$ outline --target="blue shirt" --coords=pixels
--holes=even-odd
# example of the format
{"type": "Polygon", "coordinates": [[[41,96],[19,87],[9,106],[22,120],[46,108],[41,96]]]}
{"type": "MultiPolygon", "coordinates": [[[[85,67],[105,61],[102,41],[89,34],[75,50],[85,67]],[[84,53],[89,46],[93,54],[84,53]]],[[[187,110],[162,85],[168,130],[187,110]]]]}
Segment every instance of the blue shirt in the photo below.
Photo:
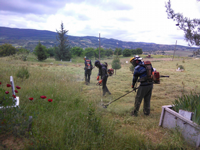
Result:
{"type": "MultiPolygon", "coordinates": [[[[135,67],[133,76],[133,80],[132,85],[134,86],[137,81],[138,77],[143,78],[143,77],[147,77],[147,72],[145,67],[144,62],[140,61],[142,62],[139,62],[137,66],[135,67]]],[[[143,86],[153,84],[153,82],[152,82],[145,81],[141,82],[140,86],[143,86]]],[[[152,70],[153,72],[153,67],[152,70]]]]}

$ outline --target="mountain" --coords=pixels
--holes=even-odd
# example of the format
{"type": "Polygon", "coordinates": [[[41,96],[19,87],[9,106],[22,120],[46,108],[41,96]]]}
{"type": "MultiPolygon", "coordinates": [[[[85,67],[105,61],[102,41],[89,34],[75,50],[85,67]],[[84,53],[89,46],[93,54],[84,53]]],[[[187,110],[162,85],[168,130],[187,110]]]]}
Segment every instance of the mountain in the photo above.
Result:
{"type": "MultiPolygon", "coordinates": [[[[39,41],[48,48],[54,46],[58,44],[56,39],[57,33],[55,32],[44,30],[26,29],[12,28],[4,27],[0,27],[0,45],[4,44],[5,43],[9,43],[16,47],[24,47],[29,50],[32,51],[38,43],[39,41]]],[[[143,51],[159,51],[174,50],[175,46],[173,45],[165,45],[152,43],[138,42],[128,42],[122,41],[115,39],[100,38],[100,43],[101,47],[105,49],[109,49],[110,48],[114,50],[117,47],[124,49],[125,48],[134,49],[138,48],[142,48],[143,51]]],[[[89,47],[98,48],[99,44],[98,37],[90,36],[82,36],[84,37],[74,36],[68,35],[68,39],[72,47],[76,46],[84,48],[89,47]]],[[[197,49],[185,46],[177,45],[175,50],[188,50],[192,51],[197,49]]]]}

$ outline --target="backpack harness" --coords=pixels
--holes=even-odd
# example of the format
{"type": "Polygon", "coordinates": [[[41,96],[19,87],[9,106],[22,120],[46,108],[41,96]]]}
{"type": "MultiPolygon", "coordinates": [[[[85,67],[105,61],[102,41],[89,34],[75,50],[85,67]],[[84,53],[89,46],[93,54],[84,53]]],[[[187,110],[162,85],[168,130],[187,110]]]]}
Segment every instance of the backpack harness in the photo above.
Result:
{"type": "Polygon", "coordinates": [[[85,67],[87,69],[91,69],[91,64],[90,66],[91,60],[87,60],[86,58],[85,62],[86,60],[85,67]]]}
{"type": "Polygon", "coordinates": [[[152,66],[150,61],[145,61],[143,62],[145,63],[140,65],[143,66],[146,68],[147,76],[139,79],[138,82],[152,82],[156,84],[160,84],[160,76],[159,72],[155,71],[152,71],[152,66]]]}

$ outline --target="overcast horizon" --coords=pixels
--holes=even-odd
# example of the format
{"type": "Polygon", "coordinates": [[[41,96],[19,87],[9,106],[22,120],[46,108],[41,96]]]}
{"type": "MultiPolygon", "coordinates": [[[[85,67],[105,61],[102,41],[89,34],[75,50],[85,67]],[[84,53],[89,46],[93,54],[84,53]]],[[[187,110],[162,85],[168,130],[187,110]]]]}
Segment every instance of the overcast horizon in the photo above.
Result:
{"type": "MultiPolygon", "coordinates": [[[[61,1],[53,0],[6,0],[0,0],[0,27],[7,27],[25,29],[29,29],[46,30],[55,32],[60,29],[61,22],[63,22],[65,29],[69,30],[68,35],[75,36],[92,36],[99,37],[99,32],[102,38],[113,39],[129,42],[141,42],[161,44],[174,45],[177,39],[177,45],[189,46],[188,44],[184,39],[184,32],[176,27],[176,22],[170,19],[167,19],[165,4],[169,0],[150,0],[152,1],[144,0],[103,0],[99,1],[91,0],[65,0],[61,1]]],[[[200,3],[195,0],[171,0],[172,9],[176,12],[182,13],[184,17],[188,17],[191,19],[200,17],[200,3]]]]}

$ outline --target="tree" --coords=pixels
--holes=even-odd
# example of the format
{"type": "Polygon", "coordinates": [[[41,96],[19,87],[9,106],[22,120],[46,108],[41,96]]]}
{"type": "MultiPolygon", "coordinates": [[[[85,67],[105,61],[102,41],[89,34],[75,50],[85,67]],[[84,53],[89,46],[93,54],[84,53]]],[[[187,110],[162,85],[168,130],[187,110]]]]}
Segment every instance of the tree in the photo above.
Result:
{"type": "MultiPolygon", "coordinates": [[[[102,48],[100,48],[100,58],[106,57],[105,56],[105,50],[102,48]]],[[[99,48],[98,48],[97,49],[96,48],[94,52],[95,58],[99,58],[99,48]]]]}
{"type": "Polygon", "coordinates": [[[10,44],[4,43],[6,44],[0,45],[0,57],[3,57],[12,55],[16,53],[16,48],[14,47],[10,44]]]}
{"type": "Polygon", "coordinates": [[[37,46],[35,48],[33,53],[38,57],[36,58],[40,61],[44,61],[43,60],[47,59],[48,55],[47,52],[47,48],[39,42],[37,46]]]}
{"type": "Polygon", "coordinates": [[[83,48],[79,47],[74,47],[70,49],[72,50],[71,51],[72,55],[77,56],[79,56],[80,57],[83,52],[83,48]]]}
{"type": "Polygon", "coordinates": [[[136,55],[137,53],[136,49],[132,49],[130,50],[132,55],[136,55]]]}
{"type": "Polygon", "coordinates": [[[142,54],[143,52],[141,48],[137,48],[136,50],[136,54],[142,54]]]}
{"type": "Polygon", "coordinates": [[[55,55],[55,49],[57,48],[53,47],[51,47],[47,49],[47,53],[48,53],[50,57],[54,57],[55,55]]]}
{"type": "Polygon", "coordinates": [[[94,57],[94,48],[93,48],[87,47],[89,48],[85,48],[84,53],[85,56],[89,58],[94,57]]]}
{"type": "Polygon", "coordinates": [[[177,22],[176,25],[179,29],[183,30],[185,35],[184,36],[186,41],[187,41],[189,46],[195,45],[196,46],[200,46],[200,19],[192,19],[192,20],[189,18],[185,17],[181,14],[179,13],[175,13],[173,9],[171,8],[171,4],[170,0],[169,1],[165,6],[167,9],[166,11],[168,16],[168,19],[172,19],[177,22]]]}
{"type": "Polygon", "coordinates": [[[116,70],[121,68],[121,65],[120,60],[118,56],[119,55],[116,55],[113,60],[112,63],[112,68],[115,69],[115,76],[116,74],[116,70]]]}
{"type": "Polygon", "coordinates": [[[69,61],[71,58],[70,47],[68,39],[67,35],[66,37],[65,34],[67,34],[68,30],[65,30],[62,22],[61,24],[61,28],[59,32],[57,29],[57,35],[58,33],[57,40],[59,43],[58,47],[56,47],[55,52],[55,58],[56,60],[60,60],[69,61]]]}
{"type": "Polygon", "coordinates": [[[130,49],[125,48],[123,51],[123,55],[124,57],[128,57],[131,56],[131,52],[130,49]]]}
{"type": "Polygon", "coordinates": [[[105,51],[105,55],[108,57],[113,55],[113,50],[111,49],[106,49],[105,51]]]}
{"type": "Polygon", "coordinates": [[[122,49],[120,48],[116,48],[114,52],[115,55],[121,55],[122,53],[122,49]]]}

